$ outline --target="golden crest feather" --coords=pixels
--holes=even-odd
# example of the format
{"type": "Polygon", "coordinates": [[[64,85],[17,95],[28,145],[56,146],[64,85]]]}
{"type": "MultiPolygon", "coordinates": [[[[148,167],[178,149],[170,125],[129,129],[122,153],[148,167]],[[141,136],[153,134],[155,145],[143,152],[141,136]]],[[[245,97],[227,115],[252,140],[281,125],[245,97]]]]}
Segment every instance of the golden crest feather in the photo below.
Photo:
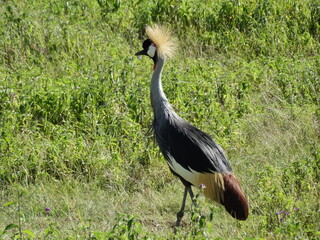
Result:
{"type": "Polygon", "coordinates": [[[147,26],[146,29],[146,33],[150,40],[156,45],[157,51],[158,56],[164,58],[169,58],[173,56],[176,48],[176,42],[172,35],[171,31],[167,28],[161,25],[157,24],[153,24],[152,26],[147,26]]]}

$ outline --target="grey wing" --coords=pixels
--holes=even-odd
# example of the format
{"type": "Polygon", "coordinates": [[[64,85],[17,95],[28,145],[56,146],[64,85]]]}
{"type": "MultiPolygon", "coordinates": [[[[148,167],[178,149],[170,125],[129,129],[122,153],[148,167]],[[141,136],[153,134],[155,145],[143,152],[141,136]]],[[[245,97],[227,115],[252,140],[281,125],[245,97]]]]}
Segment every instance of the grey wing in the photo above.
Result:
{"type": "Polygon", "coordinates": [[[172,123],[168,122],[162,128],[159,132],[155,130],[156,137],[161,150],[167,160],[171,162],[171,157],[185,169],[191,169],[198,172],[210,172],[214,171],[222,173],[233,171],[228,160],[220,146],[214,142],[214,140],[208,135],[187,122],[181,121],[172,123]]]}

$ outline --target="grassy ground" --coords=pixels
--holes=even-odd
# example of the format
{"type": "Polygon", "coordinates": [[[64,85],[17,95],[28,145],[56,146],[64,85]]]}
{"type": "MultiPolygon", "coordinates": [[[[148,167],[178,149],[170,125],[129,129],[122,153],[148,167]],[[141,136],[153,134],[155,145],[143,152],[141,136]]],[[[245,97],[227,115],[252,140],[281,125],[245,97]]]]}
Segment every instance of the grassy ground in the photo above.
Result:
{"type": "Polygon", "coordinates": [[[146,1],[58,1],[2,1],[0,6],[0,235],[2,239],[250,239],[320,239],[319,211],[320,122],[320,2],[315,0],[293,1],[146,1]],[[178,55],[166,64],[163,79],[164,88],[170,101],[181,116],[210,134],[224,148],[249,200],[250,214],[248,221],[239,222],[231,218],[221,206],[207,202],[199,193],[197,209],[188,202],[187,211],[180,230],[175,237],[171,230],[182,200],[183,186],[172,176],[155,143],[149,128],[153,117],[149,97],[149,88],[152,65],[149,59],[138,60],[133,54],[139,50],[144,39],[144,26],[153,22],[162,22],[173,29],[180,40],[178,55]]]}

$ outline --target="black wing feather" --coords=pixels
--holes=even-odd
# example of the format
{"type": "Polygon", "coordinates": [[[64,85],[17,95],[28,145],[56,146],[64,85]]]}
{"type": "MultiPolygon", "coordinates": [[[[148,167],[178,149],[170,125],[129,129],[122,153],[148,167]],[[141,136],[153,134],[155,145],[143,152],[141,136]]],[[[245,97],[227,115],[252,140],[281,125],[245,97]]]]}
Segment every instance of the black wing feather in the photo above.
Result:
{"type": "Polygon", "coordinates": [[[154,130],[156,138],[160,148],[166,159],[166,160],[170,162],[172,157],[183,167],[186,169],[191,169],[201,173],[214,171],[222,173],[233,171],[228,160],[220,146],[214,142],[214,141],[210,136],[184,120],[180,118],[172,118],[164,121],[159,125],[154,122],[154,130]]]}

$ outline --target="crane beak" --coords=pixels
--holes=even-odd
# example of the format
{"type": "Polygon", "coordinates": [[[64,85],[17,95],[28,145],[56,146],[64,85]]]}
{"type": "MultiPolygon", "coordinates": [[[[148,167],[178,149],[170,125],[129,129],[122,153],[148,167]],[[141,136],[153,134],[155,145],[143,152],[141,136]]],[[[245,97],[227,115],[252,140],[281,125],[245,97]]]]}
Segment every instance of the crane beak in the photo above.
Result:
{"type": "Polygon", "coordinates": [[[148,55],[147,52],[146,48],[145,50],[144,48],[143,50],[136,53],[135,54],[136,56],[147,55],[148,55]]]}

